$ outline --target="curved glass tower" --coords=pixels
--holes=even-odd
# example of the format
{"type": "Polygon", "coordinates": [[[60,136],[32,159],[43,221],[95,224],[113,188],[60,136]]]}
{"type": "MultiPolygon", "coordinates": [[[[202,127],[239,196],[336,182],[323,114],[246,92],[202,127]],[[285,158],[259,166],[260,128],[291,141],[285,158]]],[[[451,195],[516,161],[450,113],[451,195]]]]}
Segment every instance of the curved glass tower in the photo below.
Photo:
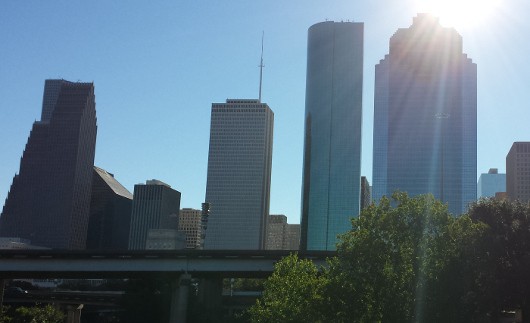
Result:
{"type": "Polygon", "coordinates": [[[304,158],[302,193],[301,250],[334,250],[338,234],[346,232],[351,226],[350,218],[359,215],[360,190],[361,136],[362,108],[363,50],[363,23],[325,21],[311,26],[308,33],[308,40],[304,158]]]}

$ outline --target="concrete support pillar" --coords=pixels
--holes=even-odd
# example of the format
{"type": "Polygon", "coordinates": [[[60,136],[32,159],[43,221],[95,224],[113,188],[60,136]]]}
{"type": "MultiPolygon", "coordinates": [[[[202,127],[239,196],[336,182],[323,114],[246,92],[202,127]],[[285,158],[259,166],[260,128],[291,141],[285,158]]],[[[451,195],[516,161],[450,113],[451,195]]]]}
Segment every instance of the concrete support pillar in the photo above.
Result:
{"type": "Polygon", "coordinates": [[[199,296],[200,302],[202,306],[206,311],[210,312],[214,311],[219,310],[222,304],[222,300],[223,278],[206,278],[201,280],[199,286],[199,296]]]}
{"type": "Polygon", "coordinates": [[[3,309],[3,297],[5,288],[6,280],[2,279],[0,279],[0,318],[2,318],[3,314],[2,307],[3,309]]]}
{"type": "Polygon", "coordinates": [[[189,289],[191,281],[191,275],[187,274],[182,274],[179,278],[175,287],[172,292],[171,299],[170,316],[169,323],[186,323],[186,318],[188,301],[189,289]]]}
{"type": "Polygon", "coordinates": [[[81,311],[85,305],[81,304],[77,306],[73,305],[68,305],[67,308],[67,323],[79,323],[81,322],[80,317],[81,319],[81,311]]]}

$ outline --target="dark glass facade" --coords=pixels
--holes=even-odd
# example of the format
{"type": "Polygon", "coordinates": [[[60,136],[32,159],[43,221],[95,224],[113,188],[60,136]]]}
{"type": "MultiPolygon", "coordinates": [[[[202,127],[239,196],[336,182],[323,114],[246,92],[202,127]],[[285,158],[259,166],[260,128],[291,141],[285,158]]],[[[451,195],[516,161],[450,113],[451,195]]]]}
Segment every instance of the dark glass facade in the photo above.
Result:
{"type": "Polygon", "coordinates": [[[75,83],[62,80],[46,80],[43,101],[42,120],[34,123],[21,160],[19,174],[15,175],[0,218],[0,235],[6,237],[17,237],[30,240],[32,245],[62,249],[85,249],[90,203],[93,164],[94,160],[97,127],[96,122],[94,87],[92,83],[75,83]]]}
{"type": "Polygon", "coordinates": [[[398,30],[390,39],[390,52],[376,67],[374,108],[373,197],[377,202],[383,195],[389,196],[397,189],[413,195],[430,193],[448,205],[450,211],[457,216],[464,211],[468,203],[476,199],[476,143],[477,135],[476,66],[462,51],[462,38],[453,28],[442,28],[437,18],[422,13],[415,18],[412,27],[398,30]]]}
{"type": "Polygon", "coordinates": [[[178,231],[178,220],[180,205],[181,193],[173,189],[168,185],[157,180],[149,180],[144,184],[137,184],[134,188],[129,239],[129,250],[145,250],[149,229],[165,229],[178,231]]]}
{"type": "Polygon", "coordinates": [[[350,218],[359,215],[360,190],[361,136],[362,110],[363,50],[363,30],[365,26],[361,23],[327,21],[310,26],[308,33],[304,158],[302,194],[301,235],[301,250],[334,250],[338,234],[346,232],[351,227],[350,218]]]}
{"type": "Polygon", "coordinates": [[[87,238],[87,249],[94,250],[127,250],[128,246],[133,195],[118,182],[114,177],[114,175],[98,167],[94,167],[93,175],[89,222],[87,238]]]}

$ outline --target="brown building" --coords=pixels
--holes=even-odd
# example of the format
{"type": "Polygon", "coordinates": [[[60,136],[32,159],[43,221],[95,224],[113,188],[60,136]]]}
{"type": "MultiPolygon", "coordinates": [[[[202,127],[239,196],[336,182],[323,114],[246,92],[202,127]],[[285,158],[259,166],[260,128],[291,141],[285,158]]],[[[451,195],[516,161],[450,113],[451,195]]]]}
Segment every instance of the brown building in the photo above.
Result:
{"type": "Polygon", "coordinates": [[[369,206],[372,202],[371,192],[371,188],[370,184],[365,176],[361,176],[361,197],[360,206],[361,210],[362,210],[369,206]]]}
{"type": "Polygon", "coordinates": [[[179,217],[179,223],[178,230],[184,232],[186,235],[186,249],[197,249],[200,247],[201,237],[201,219],[202,211],[200,210],[189,208],[184,208],[180,210],[179,217]]]}
{"type": "Polygon", "coordinates": [[[288,224],[286,215],[270,215],[269,217],[267,234],[266,249],[269,250],[298,250],[300,241],[300,224],[288,224]]]}
{"type": "Polygon", "coordinates": [[[530,201],[530,142],[514,142],[506,158],[506,191],[507,195],[510,200],[518,200],[524,202],[530,201]]]}

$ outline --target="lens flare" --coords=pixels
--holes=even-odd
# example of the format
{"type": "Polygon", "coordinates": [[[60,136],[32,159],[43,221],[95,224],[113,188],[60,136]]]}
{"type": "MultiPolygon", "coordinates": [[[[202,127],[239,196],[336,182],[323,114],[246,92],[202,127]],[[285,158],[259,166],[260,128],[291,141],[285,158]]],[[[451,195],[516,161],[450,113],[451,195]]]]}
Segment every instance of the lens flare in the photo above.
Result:
{"type": "Polygon", "coordinates": [[[431,13],[440,18],[441,24],[447,27],[453,27],[458,30],[476,28],[486,21],[500,8],[502,0],[417,0],[417,4],[418,12],[424,12],[431,13]]]}

